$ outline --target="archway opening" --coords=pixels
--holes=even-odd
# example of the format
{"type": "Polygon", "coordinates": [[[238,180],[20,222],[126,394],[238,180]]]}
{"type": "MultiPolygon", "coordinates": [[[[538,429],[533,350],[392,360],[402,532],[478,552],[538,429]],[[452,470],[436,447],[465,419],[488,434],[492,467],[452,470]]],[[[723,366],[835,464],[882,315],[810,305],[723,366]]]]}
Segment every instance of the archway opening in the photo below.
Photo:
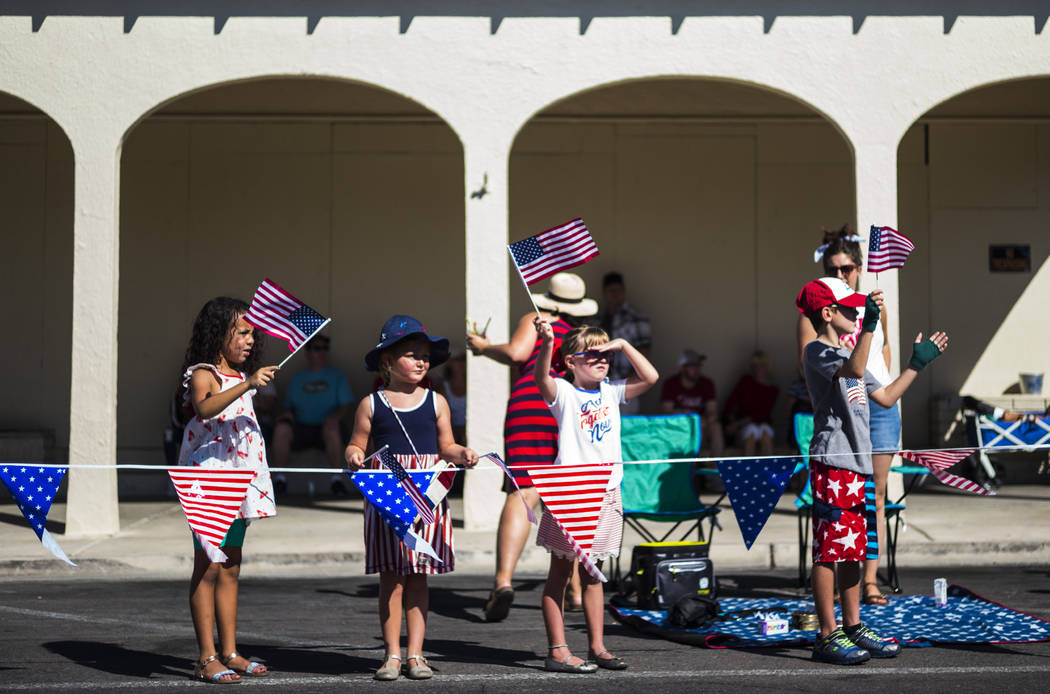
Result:
{"type": "MultiPolygon", "coordinates": [[[[652,322],[652,360],[664,379],[676,373],[679,353],[688,346],[707,356],[703,372],[715,382],[721,405],[746,368],[751,352],[760,349],[771,355],[781,396],[774,411],[778,446],[785,446],[788,417],[784,394],[797,374],[794,298],[802,284],[821,273],[812,258],[824,227],[838,227],[855,219],[853,159],[850,146],[832,123],[808,106],[786,96],[751,85],[708,79],[659,78],[625,83],[589,90],[551,105],[526,124],[516,140],[511,159],[510,236],[516,240],[575,216],[584,217],[596,240],[602,255],[578,269],[593,297],[601,299],[602,276],[612,270],[624,274],[628,301],[652,322]]],[[[640,400],[641,412],[660,412],[659,386],[640,400]]],[[[522,289],[511,288],[513,318],[529,309],[522,289]]]]}
{"type": "Polygon", "coordinates": [[[30,461],[64,460],[68,457],[72,319],[73,229],[73,153],[69,139],[55,121],[38,108],[12,95],[0,92],[0,209],[4,210],[5,245],[0,257],[0,271],[8,292],[5,338],[0,342],[0,356],[7,367],[4,379],[7,396],[0,405],[0,443],[4,459],[30,461]]]}
{"type": "Polygon", "coordinates": [[[1019,373],[1050,373],[1050,354],[1040,347],[1050,335],[1044,316],[1050,301],[1050,236],[1046,231],[1050,217],[1050,76],[988,85],[959,95],[931,109],[913,124],[898,147],[898,188],[900,228],[915,240],[916,248],[901,275],[902,341],[935,327],[953,332],[952,346],[931,372],[910,391],[904,413],[906,447],[930,439],[942,445],[949,430],[956,433],[955,443],[965,442],[961,427],[951,427],[962,393],[1014,407],[1044,409],[1042,399],[1019,396],[1019,373]]]}
{"type": "MultiPolygon", "coordinates": [[[[393,313],[413,313],[435,334],[461,335],[464,311],[463,184],[462,146],[447,124],[416,102],[372,86],[328,79],[272,78],[214,86],[170,102],[139,123],[126,137],[121,164],[120,342],[118,447],[121,460],[163,461],[161,440],[194,317],[202,305],[213,296],[230,295],[249,301],[259,282],[268,276],[333,321],[325,331],[332,339],[330,363],[347,373],[357,399],[370,392],[374,376],[364,370],[363,355],[374,344],[383,321],[393,313]]],[[[307,366],[304,353],[290,361],[278,382],[279,403],[293,374],[307,366]]],[[[267,357],[275,363],[288,354],[286,344],[268,337],[267,357]]]]}

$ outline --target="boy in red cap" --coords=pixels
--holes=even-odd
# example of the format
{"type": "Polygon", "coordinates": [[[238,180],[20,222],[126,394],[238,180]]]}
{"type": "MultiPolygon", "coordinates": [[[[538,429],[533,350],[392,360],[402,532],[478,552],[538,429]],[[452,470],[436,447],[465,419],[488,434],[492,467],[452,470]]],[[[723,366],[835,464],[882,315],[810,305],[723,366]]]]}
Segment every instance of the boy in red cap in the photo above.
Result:
{"type": "Polygon", "coordinates": [[[843,665],[859,664],[873,657],[890,658],[900,653],[900,645],[886,641],[860,621],[860,567],[867,555],[867,526],[875,520],[865,516],[865,485],[870,483],[872,468],[867,397],[886,408],[894,405],[920,372],[947,347],[948,335],[939,331],[923,342],[921,333],[917,336],[909,366],[889,385],[880,384],[865,367],[872,338],[883,303],[882,290],[874,290],[869,296],[855,292],[841,279],[827,277],[807,283],[798,296],[796,305],[811,321],[818,337],[803,350],[804,375],[814,408],[814,432],[810,447],[813,501],[813,584],[815,605],[821,628],[812,653],[813,660],[843,665]],[[861,334],[852,352],[840,344],[841,337],[854,333],[858,310],[865,307],[861,334]],[[843,628],[837,628],[834,601],[836,578],[841,599],[843,628]]]}

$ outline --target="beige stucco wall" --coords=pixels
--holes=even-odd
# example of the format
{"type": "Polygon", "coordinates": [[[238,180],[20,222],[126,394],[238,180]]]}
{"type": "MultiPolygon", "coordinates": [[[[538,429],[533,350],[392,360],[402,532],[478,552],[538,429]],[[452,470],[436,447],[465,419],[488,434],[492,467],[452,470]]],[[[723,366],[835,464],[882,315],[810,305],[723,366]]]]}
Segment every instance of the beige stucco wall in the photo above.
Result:
{"type": "MultiPolygon", "coordinates": [[[[491,278],[493,267],[503,266],[509,219],[522,213],[510,201],[511,148],[524,123],[567,97],[599,86],[653,78],[702,78],[761,87],[791,98],[806,112],[824,114],[852,153],[854,191],[829,224],[852,210],[860,224],[898,224],[898,144],[917,119],[945,100],[978,86],[1048,73],[1050,45],[1028,16],[905,17],[795,16],[688,17],[674,22],[667,16],[631,17],[629,6],[612,3],[609,16],[508,17],[494,24],[489,16],[389,17],[325,16],[309,25],[304,17],[232,17],[218,25],[211,17],[141,17],[129,24],[122,16],[54,15],[0,17],[0,91],[24,99],[54,119],[75,154],[72,181],[72,263],[69,401],[70,458],[75,462],[110,462],[116,458],[118,424],[135,402],[118,404],[118,397],[139,397],[122,375],[151,359],[152,351],[124,353],[123,335],[134,328],[124,306],[147,270],[127,266],[120,214],[137,214],[123,204],[121,146],[135,124],[172,101],[210,86],[274,75],[327,77],[377,86],[408,98],[449,125],[463,155],[454,206],[461,218],[466,314],[494,316],[491,332],[498,340],[507,334],[512,284],[491,278]],[[487,196],[467,198],[487,180],[487,196]]],[[[688,201],[713,208],[727,227],[726,248],[741,255],[787,210],[813,210],[809,202],[795,207],[762,183],[775,173],[778,148],[757,135],[717,138],[697,133],[688,137],[689,152],[733,161],[724,174],[733,197],[711,199],[704,186],[706,170],[677,164],[671,188],[645,191],[654,201],[697,192],[688,201]],[[750,228],[732,212],[749,204],[757,211],[750,228]],[[747,168],[738,159],[748,153],[760,160],[747,168]]],[[[1009,186],[987,186],[957,173],[973,162],[995,164],[999,182],[1016,180],[1015,160],[1040,180],[1042,138],[1014,131],[993,135],[1004,151],[976,148],[974,135],[956,135],[966,146],[933,158],[946,160],[947,174],[929,176],[931,251],[945,228],[1013,222],[1006,210],[1038,229],[1038,207],[1009,186]],[[986,192],[980,216],[965,207],[986,192]]],[[[198,233],[228,227],[243,215],[192,217],[233,193],[250,202],[253,193],[218,175],[224,169],[253,177],[244,150],[216,156],[216,170],[186,174],[188,203],[169,217],[198,233]]],[[[506,371],[494,364],[473,360],[471,373],[470,425],[486,449],[498,447],[506,371]]],[[[766,343],[764,326],[781,315],[756,297],[775,292],[768,251],[755,251],[754,285],[744,290],[756,328],[733,336],[743,344],[766,343]]],[[[310,157],[324,157],[324,142],[303,126],[289,142],[262,138],[252,144],[289,158],[308,180],[322,175],[310,157]]],[[[1016,339],[1028,309],[1010,315],[980,366],[1022,361],[1021,350],[1036,342],[1016,339]]],[[[659,150],[675,154],[654,130],[621,139],[615,150],[644,169],[659,150]]],[[[329,295],[333,314],[342,291],[335,269],[301,270],[303,285],[329,295]]],[[[272,237],[278,225],[324,225],[313,210],[283,210],[257,222],[272,237]]],[[[116,476],[79,471],[78,488],[109,495],[116,476]]],[[[952,267],[931,270],[933,311],[947,303],[935,293],[955,280],[952,267]]],[[[616,213],[617,235],[642,223],[630,208],[616,213]]],[[[636,283],[635,300],[651,311],[662,297],[645,295],[645,283],[636,283]]],[[[393,197],[374,179],[360,183],[378,202],[393,197]]],[[[992,292],[996,297],[1021,295],[1017,277],[992,292]]],[[[329,228],[341,233],[339,200],[331,198],[329,228]]],[[[880,278],[893,306],[897,306],[897,276],[880,278]]],[[[271,204],[296,189],[296,181],[269,189],[271,204]]],[[[615,260],[631,253],[630,242],[606,243],[615,260]]],[[[962,384],[973,368],[949,364],[945,371],[962,384]]],[[[328,241],[333,256],[346,255],[338,241],[352,238],[332,232],[328,241]]],[[[1037,307],[1042,306],[1042,276],[1028,287],[1037,307]]],[[[325,206],[317,190],[299,188],[305,200],[325,206]]],[[[175,177],[179,167],[170,152],[163,177],[175,177]]],[[[238,132],[214,147],[237,146],[238,132]]],[[[332,136],[328,139],[334,169],[338,158],[332,136]]],[[[257,275],[247,271],[238,284],[251,284],[257,275]]],[[[183,307],[199,304],[199,297],[181,299],[183,307]]],[[[17,200],[32,209],[30,194],[17,200]]],[[[62,316],[59,293],[54,317],[62,316]]],[[[115,527],[115,512],[103,521],[115,527]]]]}

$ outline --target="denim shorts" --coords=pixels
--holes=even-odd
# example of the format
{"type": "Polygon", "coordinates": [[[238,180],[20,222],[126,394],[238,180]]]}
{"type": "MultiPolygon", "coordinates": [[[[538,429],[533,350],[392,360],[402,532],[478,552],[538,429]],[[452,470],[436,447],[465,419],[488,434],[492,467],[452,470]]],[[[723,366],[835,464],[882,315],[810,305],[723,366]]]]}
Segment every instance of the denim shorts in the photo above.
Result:
{"type": "Polygon", "coordinates": [[[870,438],[873,451],[890,451],[895,452],[899,449],[901,433],[901,422],[898,405],[896,403],[889,408],[885,408],[870,400],[869,397],[870,438]]]}

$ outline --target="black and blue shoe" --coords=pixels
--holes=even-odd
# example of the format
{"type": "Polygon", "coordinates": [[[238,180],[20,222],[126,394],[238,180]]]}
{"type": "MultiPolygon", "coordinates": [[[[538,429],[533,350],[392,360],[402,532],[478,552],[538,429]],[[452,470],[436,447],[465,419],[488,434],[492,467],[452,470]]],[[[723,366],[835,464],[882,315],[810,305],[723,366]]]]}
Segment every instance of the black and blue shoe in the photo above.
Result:
{"type": "Polygon", "coordinates": [[[848,639],[858,646],[868,651],[872,658],[891,658],[897,656],[901,651],[900,644],[884,640],[870,628],[862,623],[856,625],[844,627],[843,631],[848,639]]]}
{"type": "Polygon", "coordinates": [[[863,663],[870,659],[871,655],[868,651],[851,641],[843,629],[836,629],[826,637],[817,637],[812,654],[812,660],[839,665],[854,665],[863,663]]]}

